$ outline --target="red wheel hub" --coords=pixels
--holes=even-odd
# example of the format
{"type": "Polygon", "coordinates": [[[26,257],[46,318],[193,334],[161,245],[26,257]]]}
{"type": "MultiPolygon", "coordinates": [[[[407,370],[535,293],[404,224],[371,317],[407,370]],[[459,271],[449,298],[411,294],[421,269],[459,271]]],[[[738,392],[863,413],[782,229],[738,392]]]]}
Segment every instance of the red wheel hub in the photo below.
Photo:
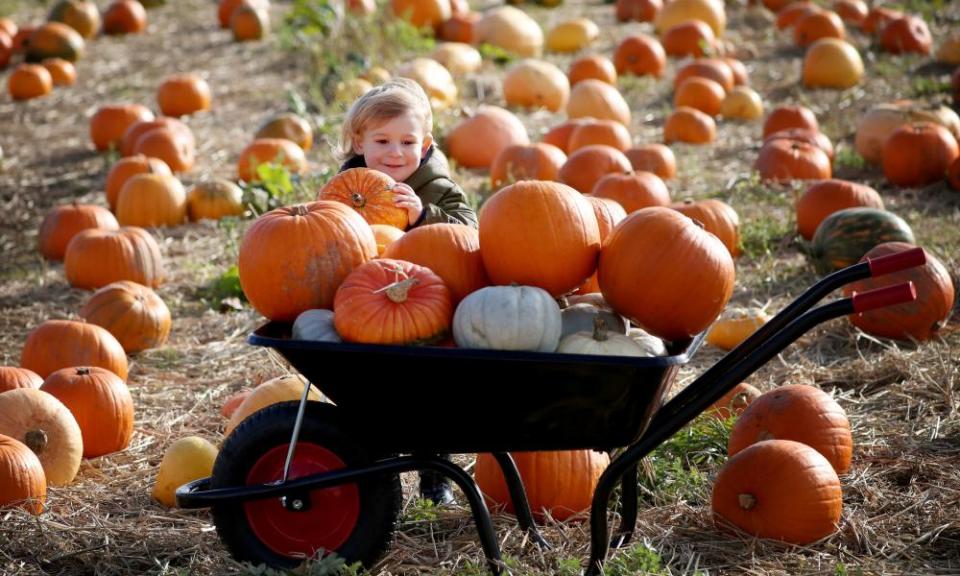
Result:
{"type": "MultiPolygon", "coordinates": [[[[290,557],[311,557],[320,549],[334,551],[344,544],[354,530],[359,517],[359,492],[356,484],[347,484],[315,490],[309,493],[310,509],[298,513],[286,509],[277,498],[250,501],[244,504],[247,519],[252,530],[262,543],[278,554],[290,557]]],[[[344,468],[345,464],[334,452],[315,444],[298,442],[290,469],[289,480],[344,468]]],[[[277,482],[282,478],[289,444],[274,448],[262,456],[253,466],[247,476],[247,485],[277,482]]]]}

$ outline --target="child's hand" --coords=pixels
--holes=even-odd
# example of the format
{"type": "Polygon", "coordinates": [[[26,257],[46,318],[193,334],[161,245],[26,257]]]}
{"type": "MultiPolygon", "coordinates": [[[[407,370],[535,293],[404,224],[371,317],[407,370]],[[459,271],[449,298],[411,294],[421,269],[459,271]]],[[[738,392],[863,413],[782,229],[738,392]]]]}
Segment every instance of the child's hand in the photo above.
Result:
{"type": "Polygon", "coordinates": [[[400,182],[395,185],[394,190],[395,195],[394,200],[395,204],[399,207],[405,208],[408,213],[409,223],[413,225],[419,218],[423,209],[422,203],[420,199],[411,187],[405,183],[400,182]]]}

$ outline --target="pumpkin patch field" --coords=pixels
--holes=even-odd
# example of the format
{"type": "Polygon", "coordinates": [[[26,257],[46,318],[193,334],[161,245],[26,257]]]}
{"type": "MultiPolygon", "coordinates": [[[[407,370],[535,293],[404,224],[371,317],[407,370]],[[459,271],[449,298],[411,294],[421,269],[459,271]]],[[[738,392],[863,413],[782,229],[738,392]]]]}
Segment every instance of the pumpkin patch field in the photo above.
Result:
{"type": "MultiPolygon", "coordinates": [[[[371,404],[435,374],[430,362],[474,347],[492,355],[618,355],[612,362],[655,362],[702,333],[702,345],[677,372],[666,397],[674,396],[826,274],[860,262],[923,248],[922,266],[849,283],[826,301],[912,281],[917,300],[825,322],[806,332],[640,462],[636,490],[614,491],[608,519],[614,529],[625,514],[620,498],[636,491],[640,502],[632,541],[608,554],[602,574],[960,575],[960,342],[955,293],[960,266],[960,4],[943,0],[154,0],[0,0],[0,575],[355,574],[469,576],[490,573],[467,497],[455,488],[453,504],[420,498],[417,472],[405,472],[358,510],[369,514],[328,543],[344,552],[271,567],[241,557],[269,547],[220,536],[238,526],[286,546],[306,524],[272,523],[267,504],[227,511],[177,508],[175,489],[219,469],[254,484],[268,482],[285,449],[248,464],[237,440],[261,425],[266,434],[287,434],[270,414],[294,414],[279,402],[299,399],[308,383],[273,349],[248,344],[247,337],[267,322],[320,347],[380,345],[430,347],[415,371],[344,362],[313,375],[305,435],[337,427],[324,379],[361,387],[371,404]],[[363,167],[340,172],[342,124],[353,100],[397,76],[419,83],[433,108],[433,139],[479,221],[478,229],[450,221],[422,225],[393,203],[394,178],[363,167]]],[[[500,469],[491,454],[452,454],[487,498],[505,569],[517,576],[577,576],[591,555],[590,500],[599,477],[623,449],[513,453],[547,549],[519,527],[500,469]]],[[[444,376],[443,401],[397,402],[388,418],[355,418],[337,440],[403,437],[402,427],[431,427],[439,443],[465,431],[508,430],[496,408],[530,395],[529,383],[505,373],[489,384],[455,370],[444,376]]],[[[335,489],[347,500],[373,490],[355,485],[335,489]]],[[[341,459],[334,453],[306,443],[309,457],[341,459]]],[[[314,495],[313,519],[333,501],[314,495]]],[[[558,430],[576,429],[580,422],[547,422],[558,430]]]]}

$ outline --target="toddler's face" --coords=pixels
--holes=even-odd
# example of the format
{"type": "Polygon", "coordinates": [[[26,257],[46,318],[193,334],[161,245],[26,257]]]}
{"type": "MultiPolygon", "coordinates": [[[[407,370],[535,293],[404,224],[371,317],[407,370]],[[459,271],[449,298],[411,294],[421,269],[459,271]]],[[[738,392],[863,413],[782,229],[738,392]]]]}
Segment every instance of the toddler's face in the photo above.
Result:
{"type": "Polygon", "coordinates": [[[361,137],[354,142],[354,151],[364,156],[366,166],[388,174],[396,181],[403,182],[418,169],[422,157],[432,142],[430,135],[424,136],[422,121],[411,111],[391,119],[380,125],[368,126],[361,137]]]}

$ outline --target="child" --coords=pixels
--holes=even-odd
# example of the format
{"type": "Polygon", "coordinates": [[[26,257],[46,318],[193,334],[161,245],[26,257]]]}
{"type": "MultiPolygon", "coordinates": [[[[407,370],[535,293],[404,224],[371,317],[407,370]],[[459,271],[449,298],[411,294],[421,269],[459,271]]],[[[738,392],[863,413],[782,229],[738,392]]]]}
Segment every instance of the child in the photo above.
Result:
{"type": "Polygon", "coordinates": [[[432,143],[432,112],[428,97],[418,83],[405,78],[396,78],[370,90],[354,102],[347,114],[341,136],[341,151],[345,160],[340,171],[358,167],[367,167],[386,173],[397,181],[395,202],[408,210],[410,224],[407,229],[430,223],[460,223],[476,228],[478,223],[476,214],[467,203],[465,193],[450,177],[448,164],[444,154],[432,143]]]}
{"type": "MultiPolygon", "coordinates": [[[[396,204],[407,209],[411,228],[430,223],[458,223],[478,228],[477,215],[467,203],[465,193],[450,177],[448,164],[444,154],[432,143],[432,112],[428,97],[419,84],[406,78],[396,78],[370,90],[353,103],[345,119],[341,139],[341,151],[346,161],[340,171],[358,167],[367,167],[386,173],[396,181],[396,204]]],[[[448,504],[454,501],[448,480],[437,472],[423,471],[420,475],[420,493],[422,498],[431,500],[436,504],[448,504]]]]}

